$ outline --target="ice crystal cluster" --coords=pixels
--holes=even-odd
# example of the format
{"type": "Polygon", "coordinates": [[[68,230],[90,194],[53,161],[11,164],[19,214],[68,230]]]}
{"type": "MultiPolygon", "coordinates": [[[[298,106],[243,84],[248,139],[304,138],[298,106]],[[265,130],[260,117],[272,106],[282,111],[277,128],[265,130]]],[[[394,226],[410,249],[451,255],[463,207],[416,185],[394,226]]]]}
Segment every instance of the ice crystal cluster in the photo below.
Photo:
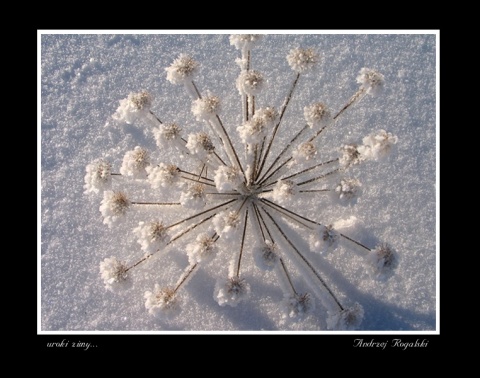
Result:
{"type": "Polygon", "coordinates": [[[361,305],[339,297],[309,258],[309,254],[330,252],[343,242],[362,251],[373,279],[383,279],[392,274],[397,262],[395,250],[386,243],[375,246],[364,245],[331,225],[292,210],[290,205],[302,202],[304,196],[320,196],[319,201],[334,197],[339,201],[354,202],[360,194],[362,185],[358,178],[349,176],[349,169],[368,160],[380,160],[392,151],[398,138],[385,130],[373,131],[358,143],[348,143],[338,146],[338,157],[327,161],[320,160],[319,142],[329,128],[334,128],[339,117],[366,95],[379,96],[384,86],[384,76],[371,68],[362,68],[357,78],[358,88],[340,110],[331,109],[319,98],[317,103],[304,104],[304,119],[297,120],[296,125],[284,125],[284,115],[295,96],[295,91],[303,75],[316,69],[322,62],[319,53],[312,48],[293,48],[284,62],[292,68],[292,82],[281,106],[277,109],[272,106],[258,107],[259,99],[265,89],[265,75],[252,68],[252,51],[261,39],[259,35],[231,35],[230,44],[240,51],[237,61],[240,71],[234,86],[239,91],[238,125],[225,124],[221,117],[222,100],[212,92],[200,90],[194,80],[201,64],[183,53],[166,68],[166,78],[172,85],[183,85],[192,102],[186,105],[197,121],[205,126],[202,132],[189,132],[189,127],[172,122],[161,122],[162,116],[152,111],[153,96],[145,91],[130,94],[122,100],[113,117],[116,121],[131,124],[143,122],[148,125],[165,161],[152,161],[150,152],[138,146],[125,153],[121,166],[114,169],[112,162],[98,158],[86,167],[85,194],[102,196],[99,209],[107,226],[113,229],[128,216],[132,208],[148,206],[158,209],[156,219],[142,219],[132,231],[144,255],[135,261],[121,262],[115,256],[105,258],[100,264],[100,275],[107,289],[115,291],[131,279],[137,269],[148,264],[152,256],[165,253],[182,238],[190,238],[186,247],[181,249],[188,257],[189,264],[177,280],[166,288],[153,281],[150,290],[143,293],[146,310],[153,316],[172,318],[182,310],[182,292],[197,271],[221,254],[229,256],[230,264],[217,275],[213,295],[219,306],[241,306],[257,288],[249,283],[242,273],[242,262],[249,253],[259,269],[273,272],[283,293],[277,304],[284,309],[284,318],[290,321],[301,321],[320,308],[329,316],[324,322],[329,330],[348,330],[360,328],[364,311],[361,305]],[[163,191],[172,198],[171,202],[140,202],[121,188],[128,180],[145,185],[154,192],[163,191]],[[279,148],[272,148],[285,127],[298,128],[291,140],[279,148]],[[199,167],[197,172],[168,162],[170,154],[176,154],[199,167]],[[292,235],[299,227],[308,231],[310,251],[300,246],[292,235]],[[165,211],[174,209],[177,220],[169,223],[162,219],[165,211]],[[302,292],[294,283],[303,278],[312,292],[302,292]],[[336,179],[337,184],[326,187],[326,177],[336,179]],[[244,144],[241,150],[232,143],[234,139],[244,144]],[[246,247],[247,237],[255,242],[246,247]]]}

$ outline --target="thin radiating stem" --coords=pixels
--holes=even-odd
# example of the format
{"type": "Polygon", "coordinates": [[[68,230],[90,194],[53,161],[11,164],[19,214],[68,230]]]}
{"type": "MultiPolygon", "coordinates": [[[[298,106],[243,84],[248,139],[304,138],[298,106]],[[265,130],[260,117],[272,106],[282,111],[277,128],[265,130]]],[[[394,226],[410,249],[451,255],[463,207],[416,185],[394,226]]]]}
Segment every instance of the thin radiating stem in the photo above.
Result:
{"type": "MultiPolygon", "coordinates": [[[[262,216],[259,210],[257,205],[255,203],[253,204],[258,220],[259,218],[270,238],[270,240],[273,244],[274,242],[274,240],[267,226],[265,221],[262,216]]],[[[260,220],[259,223],[260,225],[260,220]]]]}
{"type": "Polygon", "coordinates": [[[364,95],[366,93],[364,88],[360,88],[350,99],[346,105],[333,117],[333,120],[335,120],[345,111],[358,100],[358,102],[361,98],[362,94],[364,95]]]}
{"type": "MultiPolygon", "coordinates": [[[[187,174],[198,177],[198,175],[187,171],[181,170],[183,169],[178,168],[178,171],[182,173],[187,174]]],[[[204,176],[201,176],[201,179],[212,182],[213,182],[215,181],[204,176]]]]}
{"type": "MultiPolygon", "coordinates": [[[[282,178],[282,180],[287,180],[300,175],[308,172],[321,166],[336,162],[340,159],[338,158],[334,159],[333,159],[326,162],[319,163],[311,167],[307,168],[303,170],[290,175],[286,177],[282,178]]],[[[278,180],[274,181],[263,186],[266,187],[276,184],[279,181],[278,180]]],[[[266,181],[270,177],[267,177],[262,183],[266,181]]],[[[284,165],[283,163],[283,165],[278,168],[280,168],[284,165]]],[[[288,162],[287,160],[285,164],[288,162]]]]}
{"type": "Polygon", "coordinates": [[[294,221],[300,224],[306,228],[312,230],[312,227],[311,227],[304,223],[300,221],[291,215],[287,213],[282,211],[280,206],[276,205],[274,206],[265,201],[261,200],[265,205],[269,207],[283,215],[283,216],[293,220],[294,221]]]}
{"type": "Polygon", "coordinates": [[[165,206],[182,205],[179,203],[175,203],[157,202],[138,202],[134,201],[136,202],[129,202],[133,205],[160,205],[165,206]]]}
{"type": "Polygon", "coordinates": [[[305,264],[312,272],[331,296],[341,310],[344,310],[344,308],[333,292],[326,283],[320,275],[311,264],[303,255],[288,237],[282,229],[267,210],[262,206],[262,209],[270,219],[282,236],[292,248],[305,264]]]}
{"type": "Polygon", "coordinates": [[[359,242],[341,233],[340,232],[340,236],[354,243],[359,246],[368,251],[371,251],[371,249],[359,242]]]}
{"type": "Polygon", "coordinates": [[[224,203],[213,207],[196,214],[192,216],[186,218],[171,225],[166,227],[167,229],[170,228],[174,227],[182,223],[190,220],[200,216],[209,212],[220,208],[228,205],[233,202],[237,200],[238,199],[233,199],[224,203]]]}
{"type": "Polygon", "coordinates": [[[191,226],[177,235],[168,242],[167,245],[171,244],[172,243],[188,233],[205,222],[209,220],[215,216],[217,214],[214,214],[210,216],[191,226]]]}
{"type": "Polygon", "coordinates": [[[283,116],[292,97],[293,93],[294,90],[300,77],[300,73],[297,73],[297,74],[294,81],[292,85],[289,93],[282,107],[281,114],[280,112],[279,120],[275,127],[273,131],[272,136],[268,145],[260,166],[259,171],[260,175],[262,171],[274,140],[278,129],[283,118],[283,116]]]}
{"type": "Polygon", "coordinates": [[[282,268],[282,270],[292,290],[295,295],[298,295],[297,291],[296,291],[292,281],[285,264],[282,258],[279,258],[280,263],[282,268]]]}
{"type": "Polygon", "coordinates": [[[195,179],[183,176],[179,176],[182,178],[186,180],[187,180],[200,183],[204,185],[210,186],[212,187],[216,187],[215,185],[207,182],[202,182],[197,179],[195,179]]]}
{"type": "Polygon", "coordinates": [[[237,265],[236,276],[239,277],[240,271],[241,259],[242,259],[244,244],[246,233],[247,224],[248,218],[248,209],[247,207],[245,214],[245,218],[244,222],[242,238],[241,243],[239,256],[237,265]]]}
{"type": "Polygon", "coordinates": [[[305,125],[294,137],[285,147],[276,158],[274,161],[259,180],[262,181],[265,176],[266,176],[279,160],[283,155],[291,146],[309,126],[305,125]]]}
{"type": "Polygon", "coordinates": [[[202,99],[202,97],[196,85],[192,79],[191,83],[199,99],[202,99]]]}
{"type": "Polygon", "coordinates": [[[182,276],[179,280],[176,286],[173,291],[173,294],[175,294],[178,290],[185,282],[188,278],[194,271],[198,265],[198,263],[195,263],[195,264],[188,266],[184,272],[182,276]]]}
{"type": "Polygon", "coordinates": [[[334,170],[319,176],[305,181],[297,184],[297,186],[299,186],[307,184],[311,182],[313,182],[319,180],[335,173],[340,171],[340,168],[338,168],[334,170]]]}
{"type": "Polygon", "coordinates": [[[155,118],[160,124],[164,124],[163,123],[153,112],[154,111],[149,110],[149,114],[151,114],[154,118],[155,116],[155,118]]]}

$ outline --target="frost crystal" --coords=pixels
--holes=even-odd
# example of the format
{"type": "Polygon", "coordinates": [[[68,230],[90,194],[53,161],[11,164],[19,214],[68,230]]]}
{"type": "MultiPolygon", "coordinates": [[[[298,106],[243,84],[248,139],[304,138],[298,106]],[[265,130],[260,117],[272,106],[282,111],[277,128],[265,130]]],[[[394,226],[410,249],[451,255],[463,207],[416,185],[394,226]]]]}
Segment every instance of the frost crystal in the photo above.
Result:
{"type": "Polygon", "coordinates": [[[145,91],[137,93],[130,93],[126,99],[120,100],[120,105],[112,117],[116,120],[120,122],[124,122],[128,124],[133,124],[138,120],[146,118],[149,113],[152,102],[152,98],[150,94],[145,91]]]}
{"type": "Polygon", "coordinates": [[[171,66],[165,69],[167,73],[167,80],[174,84],[182,84],[191,79],[198,70],[198,63],[189,56],[185,54],[181,54],[177,59],[175,59],[171,66]]]}
{"type": "Polygon", "coordinates": [[[138,146],[136,146],[133,151],[128,151],[125,155],[123,159],[122,165],[120,169],[120,174],[128,176],[132,176],[135,178],[146,178],[147,174],[146,168],[150,165],[150,158],[148,152],[144,149],[138,146]]]}
{"type": "Polygon", "coordinates": [[[359,76],[357,76],[357,83],[361,84],[360,88],[365,90],[369,94],[374,95],[378,95],[383,90],[384,86],[384,76],[381,74],[371,69],[367,68],[362,68],[360,71],[359,76]]]}
{"type": "Polygon", "coordinates": [[[363,320],[364,312],[363,308],[360,304],[356,303],[353,307],[344,309],[339,312],[331,314],[327,320],[327,326],[329,329],[342,330],[353,330],[358,328],[363,320]]]}
{"type": "Polygon", "coordinates": [[[225,280],[219,280],[216,284],[214,293],[214,297],[220,306],[230,305],[229,306],[235,307],[242,301],[246,300],[250,293],[250,285],[244,281],[246,280],[235,276],[229,278],[225,280]]]}
{"type": "Polygon", "coordinates": [[[84,178],[85,182],[84,188],[86,193],[98,193],[111,188],[112,181],[111,170],[111,164],[103,159],[98,159],[86,166],[86,174],[84,178]]]}
{"type": "Polygon", "coordinates": [[[295,71],[299,73],[304,73],[312,70],[319,61],[319,56],[312,48],[304,49],[296,48],[291,50],[287,56],[287,60],[291,68],[295,71]]]}
{"type": "Polygon", "coordinates": [[[171,318],[177,315],[180,311],[180,306],[175,291],[171,288],[163,288],[156,284],[153,291],[147,291],[144,293],[145,303],[146,308],[150,314],[160,318],[164,317],[167,318],[171,318]]]}
{"type": "Polygon", "coordinates": [[[130,206],[130,202],[127,197],[125,193],[121,192],[105,191],[104,196],[99,209],[104,218],[103,223],[108,225],[110,228],[116,223],[124,219],[126,213],[130,206]]]}

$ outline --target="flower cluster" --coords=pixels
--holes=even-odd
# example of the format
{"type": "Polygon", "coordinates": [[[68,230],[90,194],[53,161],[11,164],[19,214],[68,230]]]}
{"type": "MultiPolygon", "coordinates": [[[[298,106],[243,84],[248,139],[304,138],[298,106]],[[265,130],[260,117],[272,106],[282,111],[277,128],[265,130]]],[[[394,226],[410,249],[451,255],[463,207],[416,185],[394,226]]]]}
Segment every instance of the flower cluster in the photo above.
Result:
{"type": "Polygon", "coordinates": [[[184,86],[192,102],[185,107],[191,110],[195,119],[205,125],[204,130],[174,123],[163,123],[153,110],[153,97],[147,92],[131,93],[123,100],[113,116],[118,122],[133,123],[144,121],[151,126],[153,138],[166,158],[169,151],[176,151],[180,161],[194,162],[189,164],[154,161],[148,151],[138,146],[126,153],[117,173],[108,159],[98,159],[86,166],[85,193],[91,195],[103,195],[100,208],[104,223],[113,228],[128,217],[131,209],[146,206],[158,210],[157,215],[135,223],[133,231],[142,253],[140,258],[127,264],[113,257],[105,258],[100,264],[100,273],[105,285],[111,289],[121,287],[140,265],[147,264],[151,257],[185,241],[184,246],[174,251],[187,253],[188,264],[176,282],[166,286],[155,283],[152,290],[144,292],[145,307],[152,316],[171,318],[179,314],[186,295],[182,294],[189,281],[201,267],[223,254],[229,258],[228,270],[217,277],[213,297],[220,306],[238,306],[249,299],[251,292],[257,289],[245,275],[246,254],[251,253],[258,268],[275,276],[283,293],[278,300],[284,319],[295,322],[314,315],[318,308],[329,315],[324,324],[329,329],[349,330],[360,327],[364,311],[360,304],[346,305],[339,298],[309,258],[309,253],[332,251],[345,241],[358,247],[365,257],[366,265],[375,278],[388,278],[397,265],[397,253],[385,243],[370,247],[346,235],[332,225],[325,225],[292,209],[291,204],[301,204],[303,197],[329,192],[337,199],[352,205],[360,193],[361,184],[356,177],[343,177],[344,172],[366,161],[377,161],[391,153],[399,139],[383,129],[364,137],[361,143],[349,143],[339,147],[339,157],[326,161],[320,160],[320,136],[326,129],[335,127],[336,121],[344,112],[367,95],[378,95],[384,86],[384,76],[374,70],[362,68],[357,79],[360,87],[337,113],[320,100],[303,107],[302,129],[298,130],[293,138],[279,148],[274,148],[284,127],[295,128],[297,123],[286,125],[283,115],[295,97],[295,90],[304,75],[311,73],[320,63],[320,55],[312,48],[293,48],[285,58],[293,72],[292,83],[280,108],[276,109],[272,106],[257,107],[258,99],[266,84],[265,76],[252,68],[252,50],[261,40],[260,35],[232,35],[229,42],[240,51],[241,56],[237,59],[240,69],[236,84],[240,97],[241,121],[229,125],[222,121],[221,100],[209,91],[201,91],[194,81],[200,65],[190,56],[181,53],[166,70],[166,78],[170,83],[184,86]],[[146,182],[148,187],[172,201],[141,202],[116,189],[127,181],[135,183],[146,182]],[[299,228],[310,236],[310,251],[301,249],[298,242],[300,236],[299,228]],[[306,276],[313,292],[298,291],[299,281],[306,276]],[[244,146],[240,151],[232,141],[235,132],[244,146]],[[165,221],[164,214],[171,208],[174,221],[165,221]],[[340,176],[335,187],[325,178],[340,176]]]}

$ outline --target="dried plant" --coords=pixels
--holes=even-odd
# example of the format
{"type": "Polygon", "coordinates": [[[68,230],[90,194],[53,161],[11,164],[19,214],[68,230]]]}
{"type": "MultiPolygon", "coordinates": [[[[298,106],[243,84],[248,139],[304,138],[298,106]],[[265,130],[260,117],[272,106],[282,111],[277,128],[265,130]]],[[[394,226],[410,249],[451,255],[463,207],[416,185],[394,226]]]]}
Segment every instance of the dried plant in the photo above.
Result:
{"type": "Polygon", "coordinates": [[[193,172],[168,162],[153,163],[148,152],[140,147],[126,153],[118,174],[112,171],[112,164],[104,160],[96,160],[86,167],[85,192],[89,194],[103,193],[100,210],[107,225],[113,227],[128,215],[129,210],[134,207],[155,206],[159,209],[157,219],[140,222],[134,232],[145,255],[127,265],[113,257],[106,258],[100,264],[101,275],[107,288],[111,289],[128,280],[137,267],[147,263],[152,256],[165,251],[174,243],[192,233],[197,234],[186,247],[189,264],[173,287],[161,287],[156,283],[153,290],[145,293],[146,307],[151,315],[172,317],[182,309],[179,293],[198,269],[222,252],[232,256],[227,275],[217,280],[214,296],[220,306],[236,306],[247,299],[254,289],[242,275],[242,262],[246,253],[251,253],[260,269],[274,271],[284,294],[285,317],[295,321],[310,315],[316,309],[313,294],[297,292],[290,267],[304,278],[329,315],[326,323],[329,329],[351,329],[360,327],[363,314],[363,307],[357,303],[349,306],[341,302],[328,283],[309,259],[309,253],[331,250],[344,240],[363,251],[375,277],[384,276],[396,266],[395,251],[385,244],[371,248],[316,219],[311,219],[289,208],[291,203],[301,203],[303,196],[328,193],[343,201],[352,201],[361,193],[358,179],[341,177],[349,168],[366,160],[377,160],[390,153],[397,140],[395,136],[382,130],[365,137],[362,143],[339,146],[339,158],[319,162],[318,145],[320,135],[328,128],[332,128],[343,113],[366,95],[379,95],[384,84],[384,77],[374,70],[363,68],[357,78],[359,88],[341,109],[335,112],[322,102],[304,105],[304,125],[278,154],[273,147],[282,131],[284,115],[295,96],[295,91],[302,76],[320,64],[320,58],[314,49],[293,48],[286,58],[294,73],[292,84],[280,108],[269,107],[257,108],[257,96],[261,95],[265,82],[264,75],[251,68],[251,51],[260,39],[260,35],[232,35],[229,42],[242,52],[238,62],[240,72],[236,84],[241,99],[242,125],[225,125],[220,116],[221,100],[211,93],[200,91],[194,80],[199,64],[190,56],[182,54],[166,69],[169,82],[183,85],[192,99],[191,109],[196,119],[206,125],[205,131],[190,134],[184,138],[181,133],[188,128],[174,123],[163,123],[152,110],[152,96],[147,92],[131,93],[123,100],[113,116],[117,121],[131,124],[144,121],[151,126],[156,143],[162,151],[178,151],[185,159],[199,163],[199,172],[193,172]],[[147,182],[153,190],[165,190],[175,199],[170,202],[142,202],[131,199],[123,192],[110,190],[128,179],[147,182]],[[303,250],[290,235],[296,231],[292,225],[309,231],[311,251],[303,250]],[[168,224],[162,220],[163,210],[175,208],[178,220],[168,224]],[[339,175],[336,187],[318,186],[322,181],[339,175]],[[232,135],[236,131],[245,148],[240,152],[232,142],[232,135]],[[245,245],[249,236],[256,246],[247,250],[245,245]]]}

